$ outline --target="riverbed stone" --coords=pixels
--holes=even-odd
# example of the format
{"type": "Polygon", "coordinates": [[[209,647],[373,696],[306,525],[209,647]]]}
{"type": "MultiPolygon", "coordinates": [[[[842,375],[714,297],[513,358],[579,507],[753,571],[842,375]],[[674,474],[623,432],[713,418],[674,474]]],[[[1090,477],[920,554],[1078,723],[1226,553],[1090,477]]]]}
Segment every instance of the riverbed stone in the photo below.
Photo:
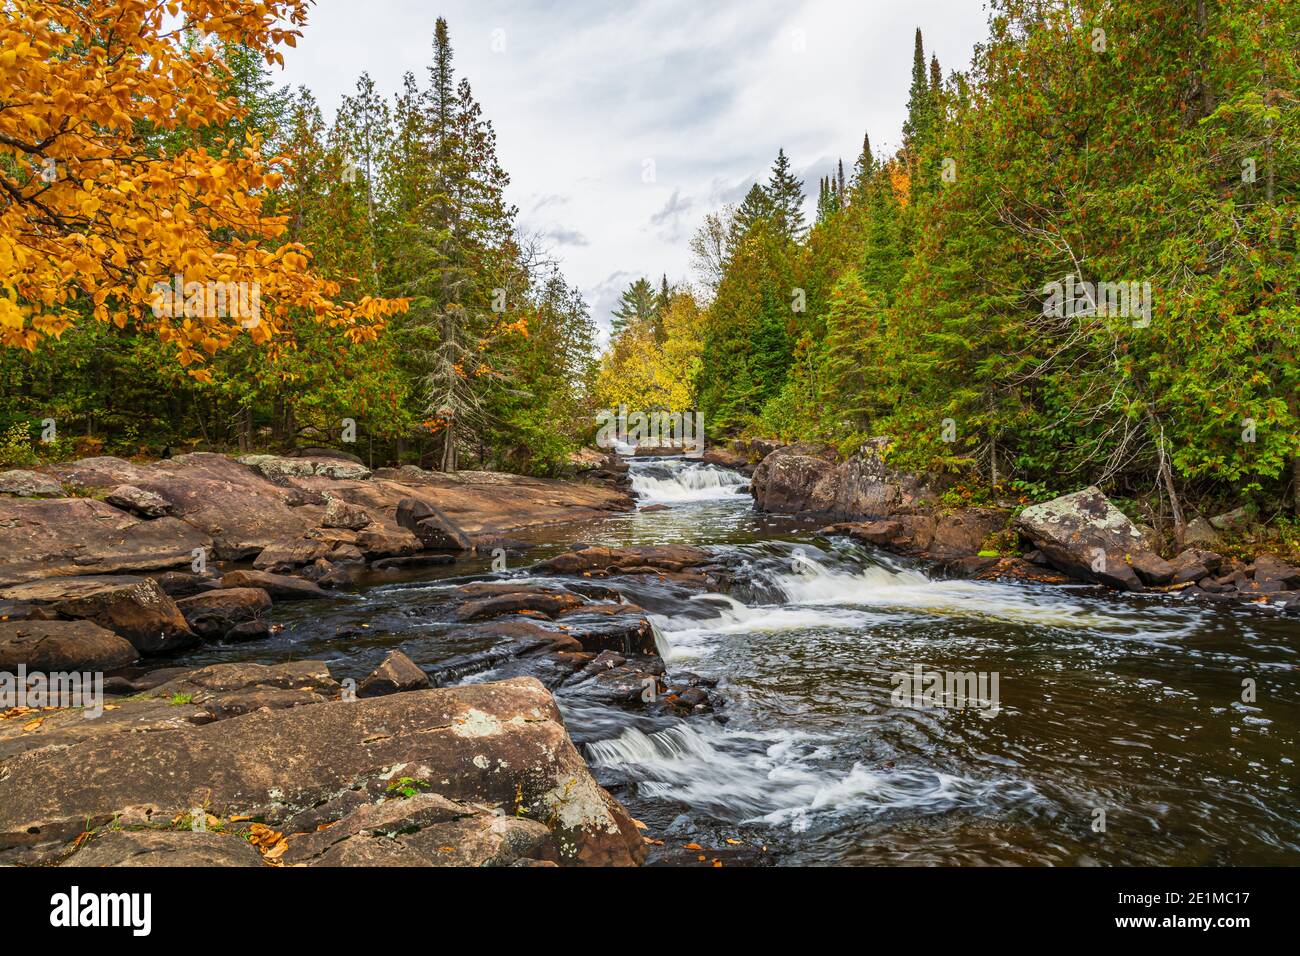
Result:
{"type": "Polygon", "coordinates": [[[441,510],[428,502],[412,497],[402,498],[397,506],[395,519],[398,525],[416,536],[425,549],[439,551],[472,551],[473,544],[465,533],[441,510]]]}
{"type": "Polygon", "coordinates": [[[223,575],[220,582],[222,588],[256,588],[265,591],[273,601],[286,601],[324,599],[329,598],[330,594],[315,583],[290,575],[284,575],[258,570],[234,570],[223,575]]]}
{"type": "Polygon", "coordinates": [[[65,492],[61,483],[47,475],[24,469],[0,470],[0,495],[20,497],[62,497],[65,492]]]}
{"type": "Polygon", "coordinates": [[[321,527],[358,531],[364,529],[372,523],[372,519],[368,512],[339,498],[331,496],[328,501],[321,523],[321,527]]]}
{"type": "Polygon", "coordinates": [[[143,654],[150,655],[169,653],[197,644],[197,637],[188,625],[176,604],[153,579],[144,578],[130,583],[108,583],[56,603],[52,609],[63,617],[89,620],[123,637],[143,654]]]}
{"type": "Polygon", "coordinates": [[[128,640],[88,620],[64,620],[44,621],[0,621],[0,671],[14,672],[23,664],[29,672],[110,671],[124,667],[137,661],[140,654],[128,640]]]}
{"type": "Polygon", "coordinates": [[[388,654],[378,667],[359,683],[356,689],[356,696],[361,698],[382,696],[388,694],[425,689],[432,686],[428,675],[405,654],[397,649],[388,654]]]}
{"type": "MultiPolygon", "coordinates": [[[[271,598],[264,589],[251,587],[223,588],[180,599],[176,603],[193,631],[206,641],[222,641],[239,624],[256,621],[264,621],[272,606],[271,598]]],[[[253,628],[235,633],[234,638],[246,640],[253,636],[262,636],[266,628],[253,628]]]]}

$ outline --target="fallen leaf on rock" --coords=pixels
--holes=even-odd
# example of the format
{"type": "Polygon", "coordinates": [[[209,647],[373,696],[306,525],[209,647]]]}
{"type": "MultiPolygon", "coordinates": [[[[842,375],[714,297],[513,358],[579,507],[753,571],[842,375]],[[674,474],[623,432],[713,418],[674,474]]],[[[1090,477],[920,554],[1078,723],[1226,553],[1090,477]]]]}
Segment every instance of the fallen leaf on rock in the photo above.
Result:
{"type": "Polygon", "coordinates": [[[648,829],[647,825],[641,821],[640,821],[632,817],[632,823],[639,829],[648,829]]]}
{"type": "Polygon", "coordinates": [[[283,834],[263,824],[254,823],[249,827],[248,841],[264,853],[270,848],[284,839],[283,834]]]}
{"type": "Polygon", "coordinates": [[[723,862],[719,859],[714,859],[712,862],[712,867],[719,868],[723,866],[723,862]]]}
{"type": "Polygon", "coordinates": [[[703,848],[697,843],[692,842],[684,845],[684,848],[690,850],[695,850],[697,851],[703,848]]]}
{"type": "Polygon", "coordinates": [[[698,862],[703,862],[707,859],[706,855],[702,854],[700,854],[697,858],[698,862]]]}
{"type": "Polygon", "coordinates": [[[727,838],[725,842],[729,845],[743,845],[743,841],[727,838]]]}
{"type": "Polygon", "coordinates": [[[39,729],[46,718],[40,717],[23,724],[23,732],[32,732],[39,729]]]}

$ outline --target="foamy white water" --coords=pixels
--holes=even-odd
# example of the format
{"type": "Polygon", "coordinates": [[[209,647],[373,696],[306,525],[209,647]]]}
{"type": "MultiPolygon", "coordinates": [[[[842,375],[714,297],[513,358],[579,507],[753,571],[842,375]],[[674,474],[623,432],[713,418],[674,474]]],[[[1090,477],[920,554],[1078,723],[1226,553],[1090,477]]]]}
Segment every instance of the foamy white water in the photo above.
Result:
{"type": "Polygon", "coordinates": [[[707,501],[735,497],[738,489],[747,484],[747,480],[737,472],[696,461],[682,459],[633,464],[630,471],[632,489],[644,503],[668,504],[707,501]]]}

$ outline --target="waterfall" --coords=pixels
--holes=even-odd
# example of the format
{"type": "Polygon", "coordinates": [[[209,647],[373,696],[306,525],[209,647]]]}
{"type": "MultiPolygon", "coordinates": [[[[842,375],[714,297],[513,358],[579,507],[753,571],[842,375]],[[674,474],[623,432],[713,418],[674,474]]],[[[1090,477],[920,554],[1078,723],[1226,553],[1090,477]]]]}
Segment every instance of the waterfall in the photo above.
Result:
{"type": "Polygon", "coordinates": [[[684,459],[672,460],[660,460],[631,462],[630,474],[633,490],[643,502],[664,504],[694,502],[733,498],[748,485],[748,480],[737,472],[709,464],[684,459]]]}

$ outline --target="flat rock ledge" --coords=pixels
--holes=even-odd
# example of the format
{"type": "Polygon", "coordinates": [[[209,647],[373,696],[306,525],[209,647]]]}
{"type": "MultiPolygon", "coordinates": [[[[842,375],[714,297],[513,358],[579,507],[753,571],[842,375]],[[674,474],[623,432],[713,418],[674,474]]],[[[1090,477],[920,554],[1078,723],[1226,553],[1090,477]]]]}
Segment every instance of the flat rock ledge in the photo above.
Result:
{"type": "Polygon", "coordinates": [[[149,691],[120,700],[97,720],[72,711],[50,712],[35,729],[28,721],[0,720],[0,864],[93,866],[250,865],[637,865],[644,859],[645,843],[624,808],[597,784],[568,736],[553,698],[537,680],[523,678],[449,688],[413,690],[365,700],[347,696],[318,661],[287,665],[215,665],[159,683],[149,691]],[[265,701],[252,711],[207,706],[257,694],[265,701]],[[274,698],[295,695],[293,704],[274,698]]]}

